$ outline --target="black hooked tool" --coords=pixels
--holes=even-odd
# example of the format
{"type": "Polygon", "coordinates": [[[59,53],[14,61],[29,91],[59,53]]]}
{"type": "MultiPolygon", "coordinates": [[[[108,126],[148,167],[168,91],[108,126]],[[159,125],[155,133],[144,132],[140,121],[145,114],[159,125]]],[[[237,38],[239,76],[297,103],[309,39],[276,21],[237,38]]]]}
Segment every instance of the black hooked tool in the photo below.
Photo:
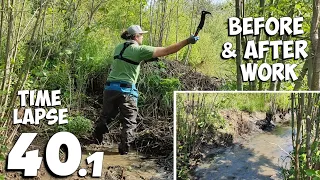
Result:
{"type": "Polygon", "coordinates": [[[206,14],[210,14],[211,16],[211,13],[207,11],[202,11],[201,14],[201,19],[196,31],[194,35],[195,36],[197,36],[200,30],[203,28],[206,16],[206,14]]]}

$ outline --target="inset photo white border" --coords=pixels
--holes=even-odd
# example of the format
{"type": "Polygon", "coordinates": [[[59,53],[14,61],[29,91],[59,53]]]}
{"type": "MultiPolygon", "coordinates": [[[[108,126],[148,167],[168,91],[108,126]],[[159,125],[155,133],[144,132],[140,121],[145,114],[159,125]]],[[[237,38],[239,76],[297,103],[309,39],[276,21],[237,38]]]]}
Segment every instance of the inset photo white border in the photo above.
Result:
{"type": "Polygon", "coordinates": [[[176,125],[177,121],[176,114],[177,116],[176,102],[177,98],[177,94],[195,93],[200,94],[204,93],[207,94],[235,94],[233,93],[242,94],[263,94],[267,93],[272,94],[279,94],[304,93],[308,94],[311,93],[320,93],[320,91],[174,91],[174,101],[173,106],[174,104],[173,114],[174,118],[173,116],[174,122],[173,120],[174,126],[174,147],[173,154],[174,152],[173,158],[174,162],[173,163],[173,169],[174,167],[173,174],[174,180],[177,180],[177,142],[176,144],[177,136],[177,127],[176,125]]]}

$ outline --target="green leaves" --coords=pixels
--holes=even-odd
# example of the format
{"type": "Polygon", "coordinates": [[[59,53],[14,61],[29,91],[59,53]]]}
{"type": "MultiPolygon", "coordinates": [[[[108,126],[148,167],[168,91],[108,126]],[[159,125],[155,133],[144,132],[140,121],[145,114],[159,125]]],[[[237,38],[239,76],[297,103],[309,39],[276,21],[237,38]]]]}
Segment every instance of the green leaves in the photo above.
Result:
{"type": "Polygon", "coordinates": [[[4,161],[5,160],[5,156],[4,155],[0,153],[0,161],[4,161]]]}
{"type": "Polygon", "coordinates": [[[198,122],[198,126],[201,128],[203,128],[205,126],[205,122],[198,122]]]}
{"type": "Polygon", "coordinates": [[[69,49],[66,49],[65,52],[66,55],[71,55],[72,53],[73,52],[69,49]]]}
{"type": "MultiPolygon", "coordinates": [[[[0,136],[0,144],[1,144],[3,145],[0,145],[0,163],[4,163],[2,162],[5,161],[6,157],[5,158],[4,153],[8,150],[7,146],[3,144],[4,139],[5,139],[4,136],[0,136]]],[[[0,174],[0,180],[4,180],[5,178],[5,176],[4,175],[0,174]]],[[[4,128],[0,128],[0,132],[6,129],[4,128]]]]}
{"type": "Polygon", "coordinates": [[[307,160],[306,155],[305,153],[304,153],[300,155],[301,160],[304,162],[306,162],[306,158],[307,160]]]}
{"type": "Polygon", "coordinates": [[[87,135],[91,132],[93,128],[92,123],[92,121],[82,116],[77,116],[73,117],[68,117],[68,124],[62,125],[58,125],[57,130],[60,131],[67,131],[74,134],[74,135],[78,137],[82,137],[87,135]]]}
{"type": "Polygon", "coordinates": [[[305,170],[305,173],[310,177],[320,178],[320,170],[307,169],[309,170],[305,170]]]}
{"type": "Polygon", "coordinates": [[[302,7],[301,4],[295,4],[295,9],[300,9],[302,7]]]}

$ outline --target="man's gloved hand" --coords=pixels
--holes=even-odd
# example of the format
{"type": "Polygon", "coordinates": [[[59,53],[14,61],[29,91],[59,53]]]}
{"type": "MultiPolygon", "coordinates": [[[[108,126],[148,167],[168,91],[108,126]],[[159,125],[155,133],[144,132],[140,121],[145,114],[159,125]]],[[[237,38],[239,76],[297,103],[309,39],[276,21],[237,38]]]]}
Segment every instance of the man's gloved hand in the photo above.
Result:
{"type": "Polygon", "coordinates": [[[192,35],[187,39],[189,45],[190,44],[194,44],[199,40],[199,36],[196,36],[192,35]]]}

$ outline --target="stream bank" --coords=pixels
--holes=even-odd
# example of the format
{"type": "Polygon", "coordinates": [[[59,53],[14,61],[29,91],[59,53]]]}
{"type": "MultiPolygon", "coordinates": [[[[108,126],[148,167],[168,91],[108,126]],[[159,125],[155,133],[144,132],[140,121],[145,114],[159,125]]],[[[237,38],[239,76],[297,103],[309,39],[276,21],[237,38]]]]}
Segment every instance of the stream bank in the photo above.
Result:
{"type": "MultiPolygon", "coordinates": [[[[65,177],[61,177],[53,175],[48,170],[44,163],[44,159],[42,162],[40,168],[36,177],[27,178],[31,180],[156,180],[173,179],[173,175],[170,170],[163,166],[159,165],[159,161],[166,158],[165,157],[147,156],[137,152],[138,151],[132,151],[127,155],[121,155],[118,153],[117,144],[100,145],[92,144],[82,145],[82,151],[81,162],[79,166],[75,172],[69,176],[65,177]],[[101,177],[97,178],[92,178],[92,162],[88,166],[85,159],[96,152],[104,152],[101,177]],[[77,172],[81,169],[85,169],[87,173],[85,177],[80,177],[77,172]]],[[[47,142],[44,137],[37,137],[28,150],[33,150],[40,149],[39,156],[45,158],[45,154],[44,150],[46,146],[47,142]]],[[[6,171],[6,179],[15,180],[21,180],[27,177],[22,177],[22,171],[6,171]]],[[[68,156],[67,153],[60,149],[60,160],[61,162],[65,161],[68,156]]],[[[167,159],[168,162],[172,161],[172,159],[167,159]]]]}
{"type": "Polygon", "coordinates": [[[235,180],[269,179],[278,180],[283,179],[281,173],[281,168],[290,168],[290,159],[287,154],[292,151],[291,136],[291,127],[286,126],[291,117],[289,113],[276,114],[275,118],[276,128],[269,132],[262,131],[256,123],[265,119],[265,113],[256,112],[252,113],[233,111],[222,111],[220,112],[229,124],[229,131],[231,131],[233,136],[233,142],[230,146],[210,147],[208,145],[202,153],[204,157],[194,170],[195,179],[237,179],[235,180]]]}

